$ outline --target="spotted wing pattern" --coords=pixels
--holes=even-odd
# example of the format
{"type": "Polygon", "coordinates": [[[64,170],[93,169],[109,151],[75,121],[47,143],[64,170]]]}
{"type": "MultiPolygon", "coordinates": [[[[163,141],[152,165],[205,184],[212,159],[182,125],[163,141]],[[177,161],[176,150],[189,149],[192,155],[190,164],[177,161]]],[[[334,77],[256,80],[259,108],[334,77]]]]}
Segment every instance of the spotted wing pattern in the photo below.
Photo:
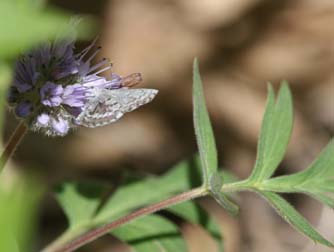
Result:
{"type": "Polygon", "coordinates": [[[106,89],[98,91],[88,102],[86,106],[76,120],[76,124],[81,125],[87,127],[94,128],[99,126],[103,126],[114,122],[118,120],[126,113],[136,109],[141,106],[145,104],[150,102],[155,97],[159,90],[151,89],[130,89],[125,87],[123,88],[110,90],[106,89]]]}

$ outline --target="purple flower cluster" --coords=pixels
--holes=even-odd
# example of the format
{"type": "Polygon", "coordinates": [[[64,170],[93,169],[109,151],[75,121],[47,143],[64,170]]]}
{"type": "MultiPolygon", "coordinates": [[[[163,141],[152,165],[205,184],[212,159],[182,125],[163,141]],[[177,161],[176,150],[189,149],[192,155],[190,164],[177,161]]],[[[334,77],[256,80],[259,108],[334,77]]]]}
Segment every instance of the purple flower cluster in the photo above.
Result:
{"type": "Polygon", "coordinates": [[[106,58],[95,64],[92,64],[92,59],[96,56],[100,49],[99,47],[93,50],[96,40],[88,47],[78,54],[74,54],[74,40],[67,41],[58,41],[52,44],[47,43],[34,50],[30,53],[21,57],[16,63],[14,79],[8,93],[8,102],[14,108],[16,116],[25,120],[29,128],[35,131],[40,131],[50,136],[63,136],[67,134],[70,128],[76,127],[75,119],[82,111],[86,103],[92,94],[92,90],[96,88],[109,89],[116,89],[122,87],[122,78],[116,74],[112,73],[109,78],[105,78],[98,75],[100,73],[111,69],[111,65],[106,58]]]}

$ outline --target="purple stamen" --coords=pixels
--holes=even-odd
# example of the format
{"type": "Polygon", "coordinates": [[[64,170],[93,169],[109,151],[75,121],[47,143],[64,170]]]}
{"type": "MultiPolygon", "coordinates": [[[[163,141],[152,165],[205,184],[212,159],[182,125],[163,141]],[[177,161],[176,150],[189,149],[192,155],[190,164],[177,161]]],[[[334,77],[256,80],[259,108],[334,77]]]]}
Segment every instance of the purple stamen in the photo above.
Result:
{"type": "Polygon", "coordinates": [[[82,61],[83,59],[94,45],[95,45],[98,39],[98,37],[96,37],[91,44],[87,47],[80,53],[74,56],[77,57],[81,57],[77,60],[79,61],[82,61]]]}
{"type": "MultiPolygon", "coordinates": [[[[90,73],[94,71],[100,67],[108,63],[110,61],[107,59],[102,59],[102,60],[91,67],[89,68],[88,73],[90,73]]],[[[109,66],[109,70],[111,67],[113,66],[109,66]]],[[[96,74],[95,72],[94,74],[96,74]]]]}
{"type": "Polygon", "coordinates": [[[110,65],[94,73],[96,75],[111,69],[113,67],[110,65]]]}

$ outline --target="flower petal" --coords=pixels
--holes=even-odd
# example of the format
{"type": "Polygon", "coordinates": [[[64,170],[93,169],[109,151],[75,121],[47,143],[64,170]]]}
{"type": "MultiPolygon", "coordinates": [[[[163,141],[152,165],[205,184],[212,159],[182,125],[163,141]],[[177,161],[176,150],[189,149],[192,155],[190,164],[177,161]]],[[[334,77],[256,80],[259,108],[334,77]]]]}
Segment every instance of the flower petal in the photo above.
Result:
{"type": "Polygon", "coordinates": [[[61,136],[68,134],[69,126],[68,122],[61,118],[56,119],[52,117],[51,122],[52,127],[57,134],[61,136]]]}
{"type": "Polygon", "coordinates": [[[47,125],[50,120],[50,118],[48,114],[44,113],[41,114],[37,117],[37,121],[40,126],[45,126],[43,127],[47,126],[47,125]]]}
{"type": "Polygon", "coordinates": [[[63,92],[63,87],[54,83],[50,82],[46,82],[42,87],[40,91],[41,101],[41,103],[47,106],[53,107],[58,106],[61,104],[62,100],[61,96],[63,92]]]}
{"type": "Polygon", "coordinates": [[[15,114],[19,117],[24,118],[28,116],[31,112],[32,110],[32,106],[31,102],[25,101],[26,102],[22,102],[16,107],[15,112],[15,114]]]}

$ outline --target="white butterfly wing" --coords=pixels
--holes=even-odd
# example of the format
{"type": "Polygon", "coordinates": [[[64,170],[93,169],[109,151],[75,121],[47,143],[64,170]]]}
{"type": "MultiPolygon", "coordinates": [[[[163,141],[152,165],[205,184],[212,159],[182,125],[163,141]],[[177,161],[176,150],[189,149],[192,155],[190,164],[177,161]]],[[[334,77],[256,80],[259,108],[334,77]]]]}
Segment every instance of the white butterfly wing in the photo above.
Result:
{"type": "Polygon", "coordinates": [[[110,90],[106,89],[97,91],[95,96],[88,101],[82,112],[76,119],[76,124],[82,125],[82,126],[94,128],[99,126],[103,126],[114,122],[118,120],[126,113],[136,109],[141,106],[152,101],[157,94],[159,90],[151,89],[134,89],[122,88],[118,89],[110,90]]]}

